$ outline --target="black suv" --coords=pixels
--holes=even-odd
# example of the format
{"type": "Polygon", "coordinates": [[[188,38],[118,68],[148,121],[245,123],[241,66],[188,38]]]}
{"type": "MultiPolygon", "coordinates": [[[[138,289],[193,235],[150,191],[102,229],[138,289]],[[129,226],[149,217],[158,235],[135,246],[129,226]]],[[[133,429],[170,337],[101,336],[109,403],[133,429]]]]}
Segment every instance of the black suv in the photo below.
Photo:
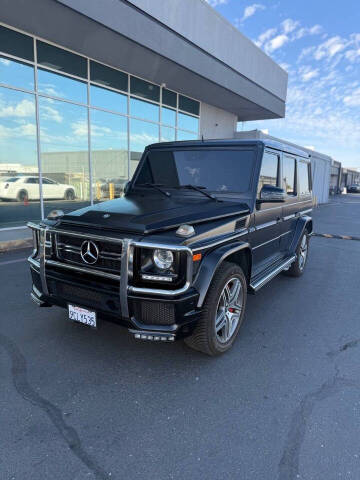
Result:
{"type": "Polygon", "coordinates": [[[146,148],[132,179],[126,186],[124,197],[84,208],[65,215],[60,211],[54,211],[39,225],[29,223],[34,235],[34,251],[29,259],[33,283],[31,297],[40,306],[57,305],[68,309],[70,319],[93,326],[97,325],[98,317],[126,326],[136,339],[161,342],[184,338],[187,345],[210,355],[222,353],[231,348],[244,319],[247,293],[254,293],[282,271],[291,276],[301,276],[307,260],[312,221],[309,215],[312,209],[311,178],[309,155],[302,151],[274,141],[242,140],[213,140],[154,144],[146,148]]]}

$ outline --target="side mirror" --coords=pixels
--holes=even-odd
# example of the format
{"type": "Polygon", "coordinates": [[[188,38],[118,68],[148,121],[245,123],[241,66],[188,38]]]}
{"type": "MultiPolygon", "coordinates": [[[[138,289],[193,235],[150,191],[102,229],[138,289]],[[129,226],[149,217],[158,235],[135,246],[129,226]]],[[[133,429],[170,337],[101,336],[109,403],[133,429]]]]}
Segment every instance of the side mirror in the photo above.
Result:
{"type": "Polygon", "coordinates": [[[286,193],[285,192],[282,188],[267,184],[264,184],[260,191],[260,198],[256,201],[259,203],[264,203],[277,202],[275,203],[285,202],[286,197],[286,193]]]}
{"type": "Polygon", "coordinates": [[[131,186],[131,182],[129,181],[127,181],[124,185],[123,191],[125,196],[127,194],[131,186]]]}

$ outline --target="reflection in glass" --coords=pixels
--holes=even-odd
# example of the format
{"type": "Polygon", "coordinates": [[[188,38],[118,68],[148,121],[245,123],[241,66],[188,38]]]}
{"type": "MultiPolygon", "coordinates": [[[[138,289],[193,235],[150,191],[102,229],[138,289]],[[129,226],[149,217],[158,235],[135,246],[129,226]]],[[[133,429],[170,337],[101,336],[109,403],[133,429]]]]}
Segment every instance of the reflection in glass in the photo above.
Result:
{"type": "Polygon", "coordinates": [[[87,60],[86,58],[63,49],[38,40],[37,41],[37,62],[45,67],[52,68],[73,75],[84,78],[87,78],[87,60]]]}
{"type": "Polygon", "coordinates": [[[30,61],[34,61],[33,42],[33,38],[29,36],[10,29],[0,25],[0,40],[1,50],[4,52],[30,61]]]}
{"type": "Polygon", "coordinates": [[[181,141],[186,140],[194,140],[198,139],[198,135],[196,134],[191,133],[179,130],[177,132],[177,140],[181,141]]]}
{"type": "Polygon", "coordinates": [[[88,139],[87,108],[40,97],[39,102],[40,126],[41,158],[43,176],[56,183],[43,185],[43,192],[44,200],[48,202],[45,209],[45,215],[53,208],[60,208],[59,206],[54,207],[54,202],[50,203],[49,200],[61,199],[66,201],[61,204],[61,209],[67,211],[72,210],[88,203],[90,197],[89,186],[88,139]],[[76,205],[68,200],[76,200],[76,205]]]}
{"type": "Polygon", "coordinates": [[[128,75],[124,73],[93,61],[90,61],[90,77],[91,81],[110,87],[120,90],[124,91],[128,91],[128,75]]]}
{"type": "Polygon", "coordinates": [[[127,132],[127,118],[98,110],[91,110],[91,141],[92,155],[93,177],[93,194],[94,200],[105,200],[122,196],[124,186],[128,178],[128,155],[127,132]]]}
{"type": "Polygon", "coordinates": [[[197,101],[189,98],[182,95],[179,95],[179,109],[190,113],[195,115],[199,115],[200,111],[200,103],[197,101]]]}
{"type": "Polygon", "coordinates": [[[39,185],[27,185],[25,176],[30,176],[38,178],[37,147],[36,136],[35,105],[34,95],[20,92],[0,87],[0,199],[17,201],[17,203],[10,204],[2,203],[0,219],[0,227],[22,225],[31,220],[35,221],[40,218],[39,185]],[[10,179],[16,179],[9,182],[5,181],[10,179]]]}
{"type": "Polygon", "coordinates": [[[165,88],[163,88],[162,91],[162,102],[165,106],[166,105],[176,108],[177,106],[177,95],[176,93],[165,88]]]}
{"type": "Polygon", "coordinates": [[[131,178],[140,159],[142,154],[145,147],[150,144],[159,142],[159,126],[157,125],[145,122],[139,120],[131,119],[130,122],[130,178],[131,178]]]}
{"type": "Polygon", "coordinates": [[[75,101],[79,103],[87,104],[87,88],[86,83],[58,74],[42,69],[38,69],[38,91],[47,95],[75,101]]]}
{"type": "Polygon", "coordinates": [[[29,90],[34,90],[34,67],[30,65],[20,62],[12,60],[2,56],[0,56],[0,83],[1,83],[29,90]]]}
{"type": "Polygon", "coordinates": [[[133,116],[157,122],[159,122],[159,106],[148,102],[139,100],[131,97],[130,102],[130,112],[131,116],[133,116]]]}
{"type": "Polygon", "coordinates": [[[91,105],[109,110],[123,113],[127,114],[127,96],[107,89],[91,85],[90,90],[90,101],[91,105]]]}
{"type": "Polygon", "coordinates": [[[182,113],[178,113],[178,128],[195,132],[198,132],[199,123],[199,119],[182,113]]]}
{"type": "Polygon", "coordinates": [[[168,108],[162,107],[162,111],[161,112],[162,116],[161,121],[162,124],[170,125],[175,127],[176,123],[176,111],[168,108]]]}
{"type": "Polygon", "coordinates": [[[175,130],[174,128],[161,126],[161,141],[164,142],[175,141],[175,130]]]}
{"type": "Polygon", "coordinates": [[[130,76],[130,91],[132,94],[158,102],[160,101],[160,87],[156,85],[136,77],[130,76]]]}

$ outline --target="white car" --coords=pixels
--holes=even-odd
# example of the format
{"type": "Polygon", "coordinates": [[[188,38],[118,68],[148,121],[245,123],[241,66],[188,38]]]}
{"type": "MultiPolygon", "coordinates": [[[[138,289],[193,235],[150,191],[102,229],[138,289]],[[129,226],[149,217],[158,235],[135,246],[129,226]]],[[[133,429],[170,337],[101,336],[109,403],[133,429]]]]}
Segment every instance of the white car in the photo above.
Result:
{"type": "MultiPolygon", "coordinates": [[[[39,177],[31,176],[18,176],[8,178],[4,181],[0,181],[0,200],[16,200],[20,202],[27,200],[40,200],[39,181],[39,177]]],[[[43,190],[43,196],[44,200],[55,199],[59,199],[74,200],[76,195],[74,187],[70,185],[62,184],[48,178],[44,177],[42,178],[43,190]]]]}

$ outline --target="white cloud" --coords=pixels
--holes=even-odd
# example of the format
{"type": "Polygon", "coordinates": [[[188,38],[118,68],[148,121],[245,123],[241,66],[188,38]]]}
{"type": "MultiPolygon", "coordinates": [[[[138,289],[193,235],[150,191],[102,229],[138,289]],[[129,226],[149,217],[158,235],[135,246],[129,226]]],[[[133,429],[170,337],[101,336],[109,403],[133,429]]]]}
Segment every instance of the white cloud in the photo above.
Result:
{"type": "Polygon", "coordinates": [[[0,142],[7,139],[16,138],[32,138],[35,142],[36,136],[36,125],[33,123],[26,123],[19,126],[13,127],[6,126],[0,123],[0,142]]]}
{"type": "Polygon", "coordinates": [[[265,50],[268,54],[280,48],[284,45],[289,41],[289,37],[288,36],[284,34],[280,34],[268,41],[265,45],[265,50]]]}
{"type": "Polygon", "coordinates": [[[10,60],[4,58],[0,58],[0,63],[6,66],[9,66],[11,64],[10,60]]]}
{"type": "Polygon", "coordinates": [[[300,23],[289,18],[287,19],[285,19],[281,24],[283,31],[286,34],[293,32],[299,25],[300,23]]]}
{"type": "Polygon", "coordinates": [[[345,105],[353,107],[360,107],[360,88],[357,88],[350,94],[346,96],[345,96],[343,100],[345,105]]]}
{"type": "Polygon", "coordinates": [[[245,21],[248,18],[252,16],[259,10],[264,10],[266,7],[262,4],[253,4],[245,7],[243,15],[241,19],[241,22],[245,21]]]}
{"type": "Polygon", "coordinates": [[[47,120],[52,121],[57,123],[61,123],[63,122],[63,118],[62,116],[57,109],[48,105],[41,105],[40,109],[41,111],[41,117],[43,120],[47,120]]]}
{"type": "Polygon", "coordinates": [[[332,57],[346,48],[346,41],[339,36],[335,36],[330,38],[318,46],[315,50],[313,55],[316,60],[320,60],[324,58],[332,58],[332,57]]]}
{"type": "Polygon", "coordinates": [[[228,0],[205,0],[210,6],[214,8],[219,5],[227,4],[228,2],[228,0]]]}
{"type": "Polygon", "coordinates": [[[317,68],[313,69],[310,67],[308,66],[304,66],[306,67],[301,67],[299,70],[299,72],[301,76],[302,81],[307,82],[310,80],[319,76],[319,69],[317,68]]]}
{"type": "Polygon", "coordinates": [[[2,100],[0,103],[0,117],[32,117],[35,113],[35,107],[34,102],[26,99],[22,99],[19,103],[12,105],[6,105],[2,100]]]}
{"type": "Polygon", "coordinates": [[[260,34],[258,38],[255,42],[257,45],[257,46],[261,47],[264,43],[265,42],[276,34],[277,30],[276,28],[271,28],[260,34]]]}

